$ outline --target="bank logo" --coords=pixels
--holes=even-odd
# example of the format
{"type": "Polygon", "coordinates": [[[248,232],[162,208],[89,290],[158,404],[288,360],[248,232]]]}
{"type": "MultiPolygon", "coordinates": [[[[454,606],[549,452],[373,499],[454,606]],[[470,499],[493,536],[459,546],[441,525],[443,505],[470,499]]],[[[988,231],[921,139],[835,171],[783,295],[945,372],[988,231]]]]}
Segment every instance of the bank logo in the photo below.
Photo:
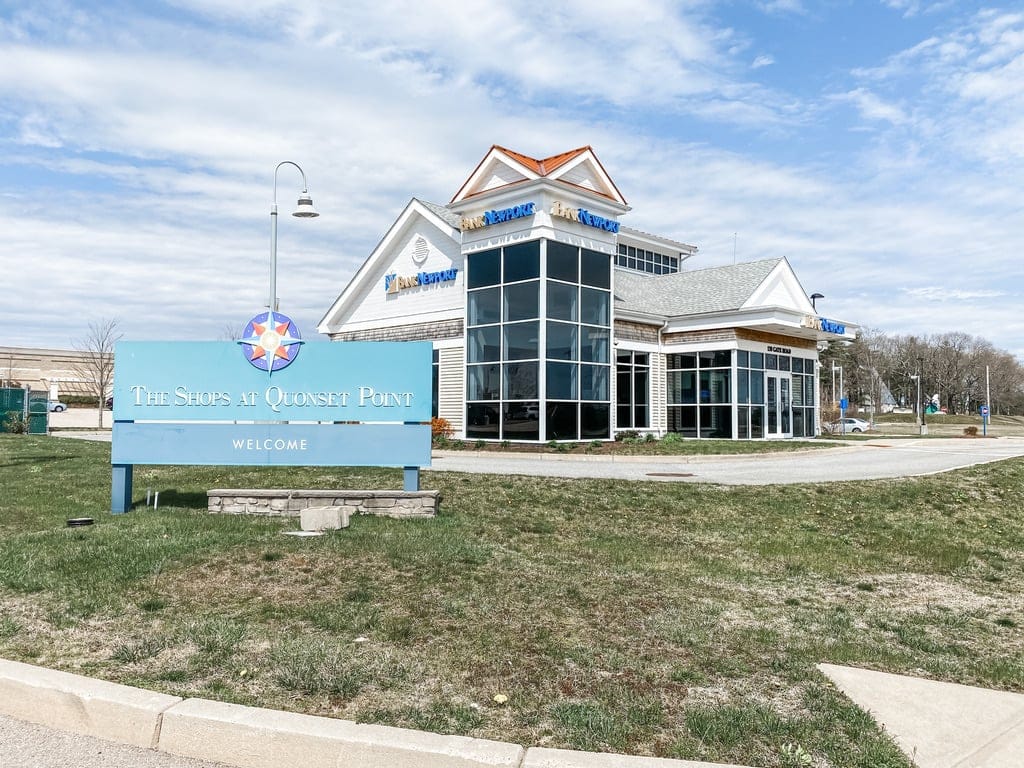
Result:
{"type": "Polygon", "coordinates": [[[248,362],[258,369],[271,372],[283,369],[294,361],[303,343],[297,328],[290,318],[279,313],[268,311],[253,317],[246,326],[239,343],[248,362]]]}

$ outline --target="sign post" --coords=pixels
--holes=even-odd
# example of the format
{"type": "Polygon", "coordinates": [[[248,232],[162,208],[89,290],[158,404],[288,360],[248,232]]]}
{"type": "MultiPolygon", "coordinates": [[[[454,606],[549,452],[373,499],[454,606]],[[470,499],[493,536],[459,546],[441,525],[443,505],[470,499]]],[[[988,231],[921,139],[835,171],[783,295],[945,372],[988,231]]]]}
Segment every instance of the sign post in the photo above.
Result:
{"type": "Polygon", "coordinates": [[[989,419],[989,405],[982,405],[979,409],[980,413],[982,417],[983,425],[983,436],[987,436],[987,427],[989,419]]]}

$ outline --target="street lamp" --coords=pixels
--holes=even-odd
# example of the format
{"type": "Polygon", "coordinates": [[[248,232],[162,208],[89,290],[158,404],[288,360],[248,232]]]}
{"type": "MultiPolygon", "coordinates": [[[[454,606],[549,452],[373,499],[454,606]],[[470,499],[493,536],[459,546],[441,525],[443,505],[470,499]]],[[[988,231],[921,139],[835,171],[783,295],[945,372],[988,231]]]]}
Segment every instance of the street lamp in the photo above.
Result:
{"type": "Polygon", "coordinates": [[[912,374],[909,378],[917,383],[917,400],[916,405],[915,414],[920,414],[921,404],[921,386],[920,375],[912,374]]]}
{"type": "Polygon", "coordinates": [[[277,175],[280,168],[285,165],[292,165],[298,170],[302,177],[303,188],[298,198],[296,210],[291,215],[302,218],[312,218],[320,215],[314,208],[308,190],[305,173],[299,165],[291,161],[283,161],[275,167],[273,190],[273,200],[271,208],[271,234],[269,307],[272,312],[277,311],[278,305],[276,292],[277,250],[277,175]]]}
{"type": "Polygon", "coordinates": [[[826,298],[823,294],[817,292],[810,295],[810,299],[812,303],[812,309],[816,312],[816,300],[820,298],[826,298]]]}
{"type": "Polygon", "coordinates": [[[918,389],[919,417],[919,434],[923,435],[927,434],[927,426],[925,420],[925,416],[923,402],[921,398],[921,393],[923,373],[923,367],[924,357],[917,357],[918,367],[918,373],[917,377],[918,389]]]}

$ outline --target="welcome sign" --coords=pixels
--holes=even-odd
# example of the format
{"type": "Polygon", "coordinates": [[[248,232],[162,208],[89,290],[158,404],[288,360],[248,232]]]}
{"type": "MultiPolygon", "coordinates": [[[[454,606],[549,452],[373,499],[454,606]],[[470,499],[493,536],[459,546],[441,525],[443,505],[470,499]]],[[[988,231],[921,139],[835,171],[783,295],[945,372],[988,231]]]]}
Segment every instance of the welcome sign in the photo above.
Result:
{"type": "Polygon", "coordinates": [[[133,464],[333,466],[400,466],[406,468],[406,490],[411,483],[409,471],[424,466],[430,466],[432,376],[432,345],[428,342],[353,342],[305,344],[289,366],[271,370],[256,368],[239,349],[240,344],[229,342],[119,342],[115,350],[114,403],[111,460],[114,469],[112,509],[121,513],[130,506],[131,470],[133,464]]]}

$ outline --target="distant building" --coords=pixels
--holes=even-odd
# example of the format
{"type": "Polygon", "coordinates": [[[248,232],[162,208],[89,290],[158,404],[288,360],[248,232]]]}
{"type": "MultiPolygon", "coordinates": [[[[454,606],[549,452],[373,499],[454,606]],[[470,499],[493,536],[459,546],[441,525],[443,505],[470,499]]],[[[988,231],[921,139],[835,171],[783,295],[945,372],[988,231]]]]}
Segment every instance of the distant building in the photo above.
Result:
{"type": "Polygon", "coordinates": [[[631,209],[589,146],[539,160],[494,145],[446,207],[413,198],[321,320],[318,330],[336,340],[430,340],[434,346],[435,413],[451,422],[460,438],[523,441],[611,439],[623,430],[736,439],[765,439],[813,436],[818,432],[817,343],[855,336],[855,326],[819,316],[786,259],[771,259],[700,270],[685,270],[697,247],[623,226],[618,220],[631,209]]]}
{"type": "Polygon", "coordinates": [[[8,347],[0,347],[0,386],[26,388],[36,391],[41,390],[46,391],[52,399],[70,395],[95,395],[95,387],[88,375],[87,353],[74,350],[8,347]]]}

